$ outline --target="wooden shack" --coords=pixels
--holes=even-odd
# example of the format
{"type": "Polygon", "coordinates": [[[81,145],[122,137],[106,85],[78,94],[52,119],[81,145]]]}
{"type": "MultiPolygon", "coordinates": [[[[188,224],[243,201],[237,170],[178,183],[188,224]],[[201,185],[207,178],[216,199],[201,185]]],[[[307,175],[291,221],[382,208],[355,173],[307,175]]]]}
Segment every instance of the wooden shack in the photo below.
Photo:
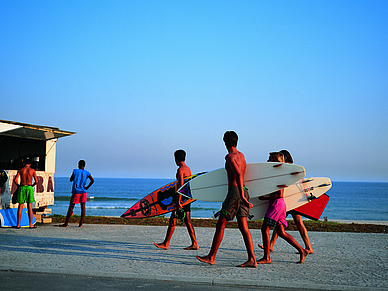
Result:
{"type": "Polygon", "coordinates": [[[23,159],[28,157],[32,162],[31,167],[35,169],[37,174],[38,182],[34,188],[35,202],[33,205],[34,212],[43,211],[50,205],[54,204],[54,188],[55,183],[54,179],[56,155],[56,143],[59,138],[74,134],[74,132],[64,131],[54,127],[35,125],[3,120],[0,120],[0,169],[4,169],[8,176],[8,181],[0,188],[0,209],[17,208],[18,204],[12,204],[12,197],[18,187],[12,182],[17,173],[17,170],[23,166],[23,159]]]}

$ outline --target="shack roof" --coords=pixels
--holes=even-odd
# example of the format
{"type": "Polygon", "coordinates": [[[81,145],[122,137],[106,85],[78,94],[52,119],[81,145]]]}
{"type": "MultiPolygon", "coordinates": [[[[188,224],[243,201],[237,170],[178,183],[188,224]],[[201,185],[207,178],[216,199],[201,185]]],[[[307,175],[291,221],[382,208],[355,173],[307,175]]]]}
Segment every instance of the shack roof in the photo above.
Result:
{"type": "Polygon", "coordinates": [[[17,122],[12,121],[0,120],[0,135],[10,136],[24,138],[42,140],[46,140],[55,139],[66,136],[72,135],[76,132],[65,131],[58,129],[60,128],[45,126],[35,125],[17,122]]]}

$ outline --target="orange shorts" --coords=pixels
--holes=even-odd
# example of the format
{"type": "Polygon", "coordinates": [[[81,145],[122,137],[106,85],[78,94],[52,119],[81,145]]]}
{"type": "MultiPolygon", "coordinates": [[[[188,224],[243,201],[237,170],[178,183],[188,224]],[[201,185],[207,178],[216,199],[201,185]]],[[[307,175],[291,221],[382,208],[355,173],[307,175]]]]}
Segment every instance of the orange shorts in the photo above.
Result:
{"type": "Polygon", "coordinates": [[[84,193],[80,194],[73,194],[72,197],[72,201],[70,201],[74,204],[77,204],[81,202],[82,203],[86,203],[87,199],[87,193],[84,193]]]}

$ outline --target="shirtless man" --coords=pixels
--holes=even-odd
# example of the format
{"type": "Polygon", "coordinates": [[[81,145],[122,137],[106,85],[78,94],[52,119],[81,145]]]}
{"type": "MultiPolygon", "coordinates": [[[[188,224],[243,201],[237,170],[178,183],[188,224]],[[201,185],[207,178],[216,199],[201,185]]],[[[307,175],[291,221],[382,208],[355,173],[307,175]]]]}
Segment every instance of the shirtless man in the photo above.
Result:
{"type": "MultiPolygon", "coordinates": [[[[182,150],[177,150],[174,154],[175,162],[178,167],[176,175],[176,178],[178,182],[177,189],[184,185],[184,178],[191,176],[191,171],[189,167],[185,163],[186,151],[182,150]]],[[[195,232],[191,222],[191,218],[190,211],[191,213],[190,204],[186,205],[183,207],[181,205],[181,195],[175,194],[178,195],[177,207],[179,212],[182,208],[185,213],[184,221],[191,239],[192,243],[190,246],[185,248],[185,250],[195,250],[199,249],[199,247],[195,236],[195,232]]],[[[167,250],[169,246],[169,243],[174,232],[177,219],[174,211],[171,215],[165,239],[162,243],[154,243],[155,246],[167,250]]]]}
{"type": "Polygon", "coordinates": [[[29,228],[36,228],[36,226],[32,224],[33,216],[32,203],[35,202],[34,195],[34,191],[33,187],[37,184],[37,178],[36,171],[29,166],[31,166],[31,162],[29,158],[25,158],[23,161],[24,167],[18,170],[17,174],[14,179],[14,183],[18,186],[17,195],[17,203],[19,203],[17,214],[17,228],[20,229],[22,210],[26,201],[27,203],[28,212],[29,220],[29,228]],[[20,176],[20,183],[17,182],[20,176]],[[34,178],[34,183],[32,183],[32,178],[34,178]]]}
{"type": "Polygon", "coordinates": [[[244,178],[246,167],[246,163],[244,155],[237,150],[238,135],[232,131],[226,131],[223,138],[228,152],[225,158],[226,161],[225,168],[227,172],[228,184],[229,187],[227,197],[223,203],[221,213],[216,228],[211,249],[208,255],[203,257],[197,256],[197,259],[205,263],[213,265],[215,262],[215,258],[219,247],[223,239],[224,231],[228,221],[232,220],[237,216],[238,225],[239,229],[243,236],[244,241],[248,254],[248,261],[236,267],[256,267],[257,263],[255,258],[252,239],[249,229],[248,230],[247,218],[249,214],[249,210],[253,205],[248,201],[249,197],[248,193],[244,186],[244,178]]]}

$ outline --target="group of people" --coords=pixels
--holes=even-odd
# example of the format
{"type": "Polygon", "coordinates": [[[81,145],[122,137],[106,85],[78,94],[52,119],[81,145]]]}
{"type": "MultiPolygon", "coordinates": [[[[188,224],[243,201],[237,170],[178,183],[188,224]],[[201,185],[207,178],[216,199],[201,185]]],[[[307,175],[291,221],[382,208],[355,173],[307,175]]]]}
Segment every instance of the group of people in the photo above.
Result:
{"type": "MultiPolygon", "coordinates": [[[[295,222],[305,244],[305,248],[301,247],[295,239],[289,234],[285,232],[284,227],[287,227],[286,214],[286,205],[283,198],[284,188],[268,195],[259,197],[260,200],[269,200],[269,206],[264,219],[261,231],[262,233],[263,245],[257,245],[264,250],[264,257],[257,262],[255,257],[252,237],[248,227],[247,218],[249,215],[249,209],[253,207],[253,204],[249,202],[249,194],[244,184],[244,178],[246,167],[246,161],[244,156],[241,152],[237,150],[238,136],[234,131],[226,131],[223,138],[228,153],[225,158],[225,168],[227,173],[228,185],[228,192],[225,201],[223,202],[212,243],[210,251],[206,256],[196,256],[199,261],[210,264],[214,264],[216,255],[223,238],[225,228],[228,222],[236,218],[238,223],[238,227],[242,235],[248,253],[248,257],[247,261],[236,267],[255,267],[259,264],[267,264],[271,263],[270,252],[274,250],[274,245],[278,236],[282,238],[297,249],[300,259],[297,263],[303,263],[307,255],[313,253],[306,229],[300,215],[292,213],[295,222]],[[271,227],[275,227],[271,240],[269,233],[271,227]]],[[[175,151],[175,161],[178,167],[176,177],[178,181],[178,188],[182,186],[184,182],[184,178],[191,175],[190,169],[185,163],[185,159],[186,153],[182,150],[175,151]]],[[[190,218],[190,204],[184,207],[185,215],[184,221],[189,233],[192,243],[186,250],[196,250],[199,248],[190,218]]],[[[162,243],[153,243],[157,248],[168,249],[171,238],[177,221],[176,215],[173,211],[171,215],[165,239],[162,243]]],[[[268,162],[294,163],[290,154],[286,149],[279,152],[271,152],[269,157],[268,162]]],[[[180,195],[178,195],[177,210],[182,209],[180,202],[180,195]]]]}
{"type": "MultiPolygon", "coordinates": [[[[13,195],[17,195],[15,202],[19,204],[17,214],[17,224],[16,228],[21,228],[21,222],[22,210],[24,206],[24,203],[27,203],[28,214],[29,218],[29,228],[37,228],[33,223],[33,216],[32,203],[35,202],[33,187],[37,184],[38,179],[37,178],[36,171],[32,168],[30,159],[28,157],[23,160],[23,167],[19,169],[13,181],[17,186],[17,192],[13,195]],[[34,180],[34,183],[31,181],[34,180]]],[[[72,194],[65,222],[61,227],[67,227],[74,208],[76,204],[80,203],[81,207],[81,218],[79,223],[79,227],[82,227],[85,214],[85,204],[87,200],[87,191],[94,182],[94,180],[90,172],[85,169],[86,162],[83,160],[78,161],[78,169],[74,169],[69,181],[73,182],[72,187],[72,194]],[[89,185],[85,185],[89,178],[89,185]]]]}
{"type": "MultiPolygon", "coordinates": [[[[223,138],[228,153],[225,157],[225,166],[228,182],[228,192],[220,213],[210,251],[206,256],[196,256],[199,261],[210,264],[214,264],[218,249],[223,239],[225,228],[228,222],[236,218],[248,253],[247,261],[236,267],[255,267],[259,264],[271,264],[270,253],[273,249],[278,235],[295,248],[300,256],[298,263],[303,263],[307,255],[313,253],[306,229],[299,214],[291,213],[305,244],[305,249],[289,234],[285,232],[284,227],[287,227],[286,214],[286,205],[283,198],[284,188],[265,196],[261,196],[256,199],[269,200],[269,205],[261,228],[263,245],[257,245],[265,251],[262,259],[256,261],[251,233],[248,227],[247,218],[249,214],[249,209],[254,206],[249,201],[249,194],[244,184],[244,178],[246,167],[246,161],[244,155],[237,150],[238,136],[234,131],[226,131],[223,138]],[[275,227],[271,239],[269,233],[271,227],[275,227]]],[[[84,169],[86,164],[84,160],[79,160],[78,169],[73,170],[70,180],[73,184],[72,189],[72,194],[65,222],[61,227],[67,227],[75,205],[81,203],[81,217],[78,227],[82,227],[85,214],[85,205],[87,198],[87,191],[95,181],[90,172],[84,169]],[[85,185],[89,178],[89,185],[85,185]]],[[[33,188],[37,182],[36,171],[30,167],[31,163],[27,159],[13,180],[18,186],[18,196],[17,201],[19,205],[17,217],[17,228],[20,228],[21,211],[26,201],[28,209],[30,228],[36,228],[32,223],[32,205],[34,198],[33,188]],[[20,184],[17,183],[20,176],[20,184]],[[33,177],[35,181],[32,183],[33,177]]],[[[157,248],[168,249],[177,221],[177,212],[181,211],[185,212],[184,221],[191,239],[191,245],[184,249],[189,250],[195,250],[199,249],[190,215],[190,204],[181,207],[181,195],[178,195],[177,208],[171,215],[165,239],[162,243],[153,243],[157,248]]],[[[174,154],[175,162],[178,167],[176,177],[178,184],[178,188],[182,186],[186,177],[191,176],[191,171],[185,162],[186,154],[184,150],[177,150],[174,154]]],[[[294,163],[289,151],[283,150],[279,152],[271,152],[267,162],[294,163]]]]}

